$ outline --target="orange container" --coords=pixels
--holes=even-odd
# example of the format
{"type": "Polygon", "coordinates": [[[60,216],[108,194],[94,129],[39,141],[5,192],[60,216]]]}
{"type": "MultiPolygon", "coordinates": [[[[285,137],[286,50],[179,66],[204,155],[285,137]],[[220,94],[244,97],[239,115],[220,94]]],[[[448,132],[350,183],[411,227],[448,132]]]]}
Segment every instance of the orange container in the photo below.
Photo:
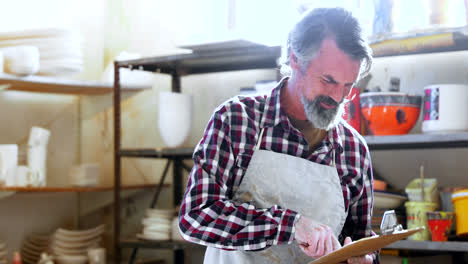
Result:
{"type": "Polygon", "coordinates": [[[468,189],[463,189],[452,194],[452,201],[454,205],[455,209],[456,219],[456,232],[457,236],[459,236],[468,237],[468,189]]]}

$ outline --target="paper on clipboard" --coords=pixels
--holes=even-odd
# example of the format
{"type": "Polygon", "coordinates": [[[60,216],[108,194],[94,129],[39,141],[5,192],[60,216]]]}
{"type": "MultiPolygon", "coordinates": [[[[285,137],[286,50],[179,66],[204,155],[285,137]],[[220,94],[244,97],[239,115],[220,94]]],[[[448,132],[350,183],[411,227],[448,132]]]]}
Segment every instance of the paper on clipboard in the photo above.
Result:
{"type": "Polygon", "coordinates": [[[423,227],[400,231],[394,234],[377,236],[363,238],[343,247],[340,249],[309,263],[310,264],[336,264],[347,260],[352,257],[365,255],[376,251],[386,246],[420,231],[424,230],[424,227],[423,227]]]}

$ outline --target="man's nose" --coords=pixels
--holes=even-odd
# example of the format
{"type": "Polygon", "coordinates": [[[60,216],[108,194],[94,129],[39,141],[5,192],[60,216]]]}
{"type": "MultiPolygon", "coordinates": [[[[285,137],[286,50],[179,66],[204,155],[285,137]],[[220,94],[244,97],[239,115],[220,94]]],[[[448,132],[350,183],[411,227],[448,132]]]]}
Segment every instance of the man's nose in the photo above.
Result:
{"type": "Polygon", "coordinates": [[[330,95],[330,97],[338,103],[340,103],[344,97],[348,94],[349,90],[346,86],[342,85],[336,85],[332,91],[330,95]]]}

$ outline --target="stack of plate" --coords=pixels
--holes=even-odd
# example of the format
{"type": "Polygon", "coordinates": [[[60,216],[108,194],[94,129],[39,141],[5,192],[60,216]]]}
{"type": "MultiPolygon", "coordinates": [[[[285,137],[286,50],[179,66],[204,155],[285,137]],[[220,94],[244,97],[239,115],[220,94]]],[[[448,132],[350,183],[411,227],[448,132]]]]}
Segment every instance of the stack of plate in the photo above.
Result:
{"type": "Polygon", "coordinates": [[[7,253],[6,246],[4,242],[0,241],[0,264],[6,264],[8,263],[7,258],[7,253]]]}
{"type": "Polygon", "coordinates": [[[51,247],[51,251],[54,256],[87,256],[87,252],[89,248],[99,247],[101,242],[104,231],[104,225],[101,225],[90,229],[82,230],[70,230],[59,228],[54,234],[52,238],[51,247]]]}
{"type": "Polygon", "coordinates": [[[64,29],[36,29],[32,30],[28,30],[11,32],[6,32],[0,33],[0,48],[6,47],[23,46],[36,46],[39,50],[40,62],[39,75],[63,76],[77,73],[82,71],[83,65],[82,42],[82,38],[78,33],[64,29]]]}
{"type": "Polygon", "coordinates": [[[40,258],[41,253],[49,251],[48,250],[50,239],[50,235],[32,234],[27,237],[23,242],[22,249],[21,247],[21,252],[22,260],[26,263],[37,263],[40,258]]]}
{"type": "Polygon", "coordinates": [[[137,234],[137,238],[148,240],[169,240],[171,236],[171,223],[174,216],[175,211],[172,209],[168,210],[162,209],[147,209],[146,213],[146,217],[142,220],[143,230],[141,234],[137,234]]]}

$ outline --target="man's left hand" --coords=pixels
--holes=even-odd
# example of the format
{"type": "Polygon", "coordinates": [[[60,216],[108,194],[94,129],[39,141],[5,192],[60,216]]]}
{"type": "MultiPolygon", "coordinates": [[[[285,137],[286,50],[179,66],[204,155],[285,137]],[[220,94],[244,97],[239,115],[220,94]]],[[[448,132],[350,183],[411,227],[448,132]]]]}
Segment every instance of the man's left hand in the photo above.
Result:
{"type": "MultiPolygon", "coordinates": [[[[363,256],[349,258],[346,263],[349,264],[371,264],[373,263],[374,255],[375,254],[371,253],[363,256]]],[[[345,246],[352,243],[352,241],[350,237],[346,237],[345,241],[344,242],[344,246],[345,246]]]]}

